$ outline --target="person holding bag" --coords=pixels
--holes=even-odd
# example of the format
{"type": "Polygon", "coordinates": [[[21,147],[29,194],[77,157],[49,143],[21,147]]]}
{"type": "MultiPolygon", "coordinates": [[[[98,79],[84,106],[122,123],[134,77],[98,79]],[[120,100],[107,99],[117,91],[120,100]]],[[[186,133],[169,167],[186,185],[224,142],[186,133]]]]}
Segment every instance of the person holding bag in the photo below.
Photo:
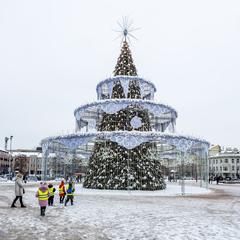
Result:
{"type": "Polygon", "coordinates": [[[15,184],[15,196],[16,196],[12,203],[11,207],[14,208],[16,207],[15,204],[19,198],[20,203],[22,208],[23,208],[27,207],[23,204],[23,202],[22,198],[24,193],[25,193],[25,189],[24,191],[22,180],[23,182],[23,177],[21,173],[19,173],[16,175],[15,184]]]}

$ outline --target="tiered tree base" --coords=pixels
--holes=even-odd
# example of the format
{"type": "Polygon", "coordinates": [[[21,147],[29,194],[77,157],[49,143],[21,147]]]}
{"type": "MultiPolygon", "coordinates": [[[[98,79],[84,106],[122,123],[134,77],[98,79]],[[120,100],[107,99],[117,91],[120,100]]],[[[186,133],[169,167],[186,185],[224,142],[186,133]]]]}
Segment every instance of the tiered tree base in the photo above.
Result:
{"type": "Polygon", "coordinates": [[[149,143],[144,143],[133,149],[129,150],[121,146],[114,142],[106,141],[95,143],[94,152],[90,158],[88,171],[84,183],[84,188],[103,189],[130,190],[161,190],[167,188],[162,176],[160,162],[153,158],[151,153],[156,147],[149,143]]]}

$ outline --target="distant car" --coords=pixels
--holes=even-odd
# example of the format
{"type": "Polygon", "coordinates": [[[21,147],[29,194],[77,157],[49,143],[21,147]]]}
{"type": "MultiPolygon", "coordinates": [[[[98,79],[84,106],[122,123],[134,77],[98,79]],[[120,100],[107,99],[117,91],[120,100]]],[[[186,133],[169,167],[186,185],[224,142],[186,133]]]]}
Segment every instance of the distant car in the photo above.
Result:
{"type": "Polygon", "coordinates": [[[0,182],[7,182],[8,181],[7,178],[0,177],[0,182]]]}
{"type": "Polygon", "coordinates": [[[186,177],[185,175],[184,180],[194,180],[194,178],[192,177],[186,177]]]}
{"type": "Polygon", "coordinates": [[[12,175],[10,174],[6,174],[2,177],[5,178],[8,180],[12,180],[12,175]]]}
{"type": "Polygon", "coordinates": [[[64,179],[62,178],[58,177],[53,180],[55,181],[62,181],[64,179]]]}
{"type": "Polygon", "coordinates": [[[38,180],[39,179],[35,176],[28,176],[27,179],[27,181],[33,182],[37,182],[38,180]]]}

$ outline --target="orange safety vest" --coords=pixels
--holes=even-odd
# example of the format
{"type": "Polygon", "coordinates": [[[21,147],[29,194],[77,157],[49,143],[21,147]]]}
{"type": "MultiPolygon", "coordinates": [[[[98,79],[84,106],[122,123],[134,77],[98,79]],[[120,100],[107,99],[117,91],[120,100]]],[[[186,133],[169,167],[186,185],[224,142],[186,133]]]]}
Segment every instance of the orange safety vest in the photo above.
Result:
{"type": "Polygon", "coordinates": [[[38,199],[41,200],[48,200],[48,195],[49,191],[47,190],[44,192],[39,189],[38,192],[38,199]]]}
{"type": "Polygon", "coordinates": [[[64,190],[64,185],[60,186],[62,187],[59,186],[59,195],[65,194],[64,193],[63,188],[64,190]]]}

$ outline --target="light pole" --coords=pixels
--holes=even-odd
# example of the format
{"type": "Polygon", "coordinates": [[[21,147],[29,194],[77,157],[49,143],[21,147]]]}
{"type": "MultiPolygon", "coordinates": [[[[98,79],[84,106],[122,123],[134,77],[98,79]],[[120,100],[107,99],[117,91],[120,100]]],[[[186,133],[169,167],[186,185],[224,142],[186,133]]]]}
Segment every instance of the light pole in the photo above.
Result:
{"type": "Polygon", "coordinates": [[[11,167],[12,153],[12,142],[13,136],[10,136],[10,151],[9,164],[9,177],[11,180],[12,175],[11,177],[12,174],[11,171],[11,167]]]}
{"type": "Polygon", "coordinates": [[[7,150],[7,146],[9,138],[7,137],[5,137],[5,150],[7,150]]]}

